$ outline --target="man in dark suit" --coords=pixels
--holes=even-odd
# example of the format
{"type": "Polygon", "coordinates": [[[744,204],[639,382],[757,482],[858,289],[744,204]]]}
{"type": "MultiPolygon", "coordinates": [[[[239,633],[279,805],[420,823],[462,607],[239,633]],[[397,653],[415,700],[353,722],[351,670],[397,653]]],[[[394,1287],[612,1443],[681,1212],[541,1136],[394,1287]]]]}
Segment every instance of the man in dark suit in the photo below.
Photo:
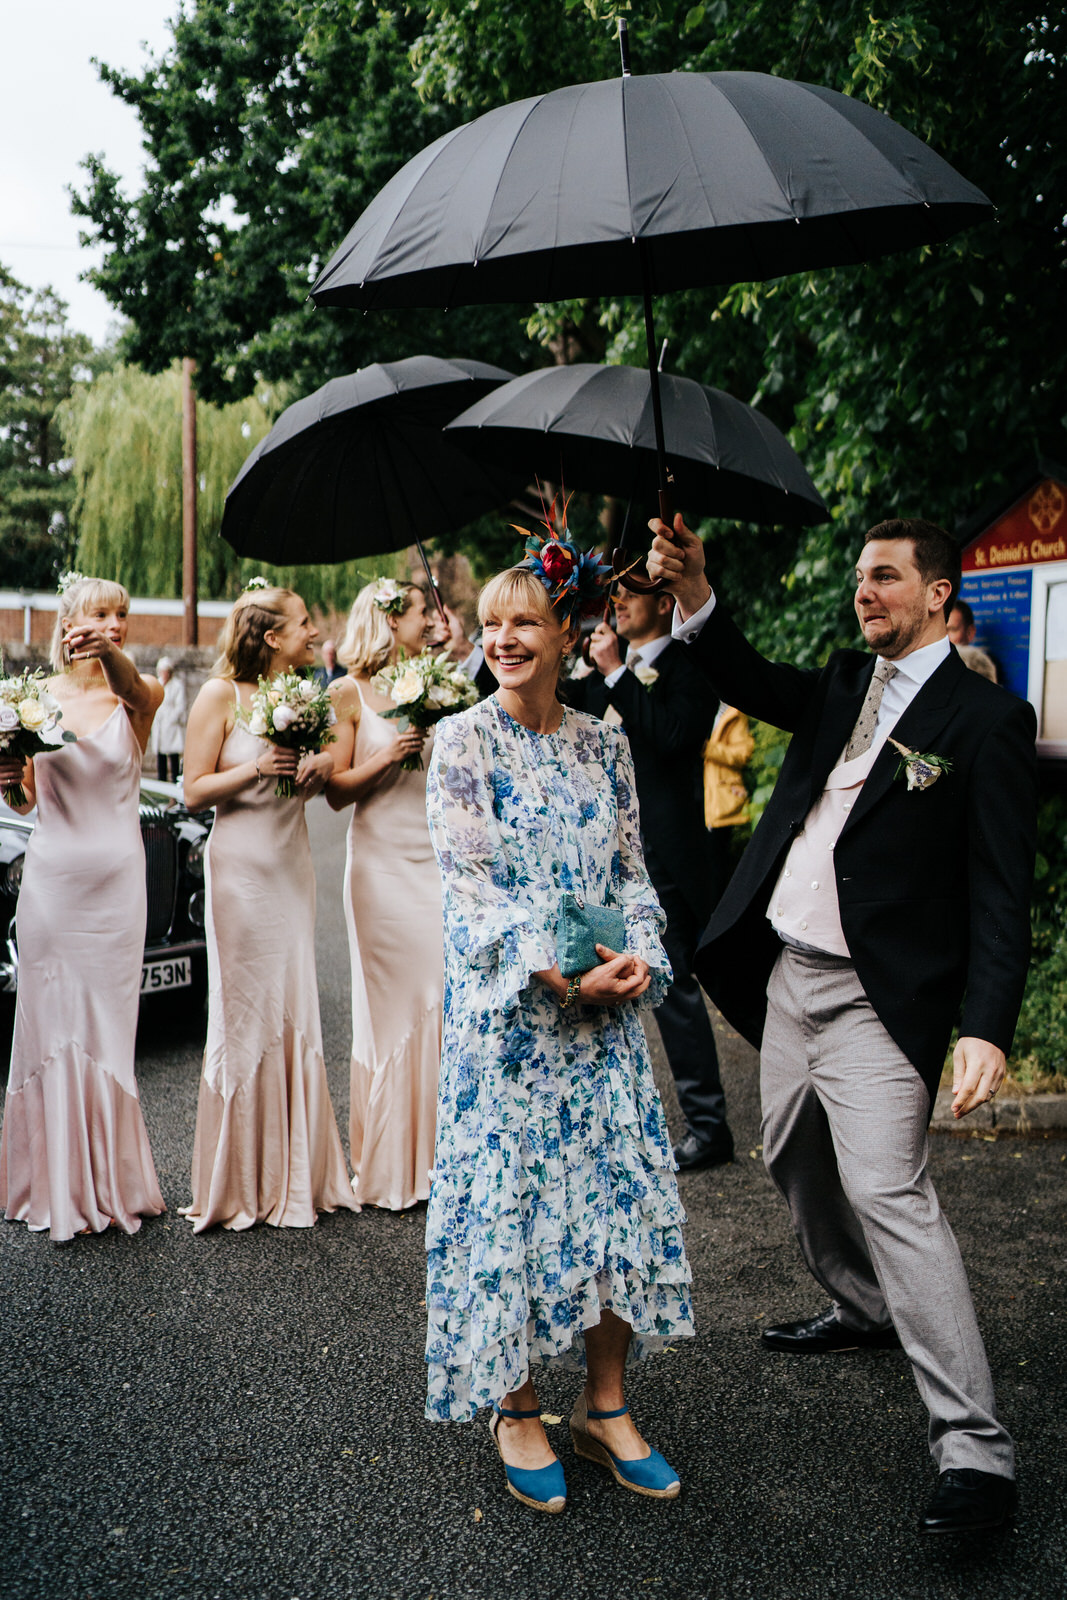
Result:
{"type": "Polygon", "coordinates": [[[664,941],[675,982],[655,1014],[687,1127],[674,1152],[680,1170],[696,1171],[731,1161],[733,1150],[713,1033],[693,964],[695,949],[726,878],[726,840],[707,831],[704,819],[702,753],[718,708],[708,698],[707,683],[685,646],[671,641],[672,599],[666,596],[643,596],[621,591],[616,600],[616,632],[603,622],[591,636],[590,655],[597,671],[565,686],[571,702],[597,716],[620,719],[631,745],[641,817],[642,842],[649,874],[667,918],[664,941]],[[629,645],[624,662],[619,636],[629,645]]]}
{"type": "Polygon", "coordinates": [[[930,1448],[941,1475],[920,1525],[927,1534],[1000,1527],[1014,1507],[1014,1446],[996,1415],[990,1376],[959,1252],[927,1172],[926,1126],[953,1024],[963,1007],[954,1059],[954,1113],[958,1118],[993,1096],[1003,1079],[1027,972],[1035,823],[1034,713],[1026,703],[965,668],[947,638],[946,619],[960,580],[959,549],[944,531],[921,521],[892,520],[871,529],[856,564],[855,610],[869,651],[837,651],[820,672],[768,661],[751,647],[715,597],[704,573],[704,548],[678,517],[672,542],[659,519],[649,569],[677,598],[674,633],[687,641],[714,694],[793,735],[772,799],[705,933],[696,969],[724,1013],[761,1051],[765,1163],[788,1203],[805,1260],[833,1304],[813,1319],[765,1329],[767,1347],[801,1354],[903,1344],[930,1415],[930,1448]]]}

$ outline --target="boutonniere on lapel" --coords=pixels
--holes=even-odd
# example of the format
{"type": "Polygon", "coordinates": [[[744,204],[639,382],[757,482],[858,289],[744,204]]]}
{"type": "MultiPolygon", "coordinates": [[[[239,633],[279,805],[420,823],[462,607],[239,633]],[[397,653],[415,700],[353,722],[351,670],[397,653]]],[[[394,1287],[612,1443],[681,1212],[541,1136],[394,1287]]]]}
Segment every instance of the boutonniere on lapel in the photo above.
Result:
{"type": "Polygon", "coordinates": [[[933,753],[914,751],[890,737],[888,741],[903,757],[893,777],[906,776],[908,790],[923,790],[932,786],[943,772],[951,771],[952,761],[933,753]]]}
{"type": "Polygon", "coordinates": [[[650,691],[654,683],[658,680],[659,674],[655,668],[640,661],[633,669],[635,676],[645,689],[650,691]]]}

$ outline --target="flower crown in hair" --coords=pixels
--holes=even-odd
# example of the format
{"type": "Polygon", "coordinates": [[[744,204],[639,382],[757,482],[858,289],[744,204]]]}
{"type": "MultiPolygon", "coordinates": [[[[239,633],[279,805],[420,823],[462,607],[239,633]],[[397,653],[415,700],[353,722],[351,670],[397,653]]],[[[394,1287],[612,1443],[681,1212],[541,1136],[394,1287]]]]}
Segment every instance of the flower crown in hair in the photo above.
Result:
{"type": "Polygon", "coordinates": [[[270,581],[261,575],[257,575],[248,579],[244,585],[242,592],[247,593],[261,590],[265,590],[271,587],[270,581]]]}
{"type": "Polygon", "coordinates": [[[406,590],[393,578],[381,578],[376,580],[376,585],[372,603],[376,609],[387,615],[400,616],[405,612],[407,602],[406,590]]]}
{"type": "Polygon", "coordinates": [[[59,574],[57,586],[58,593],[62,596],[75,584],[83,580],[85,575],[75,569],[68,569],[59,574]]]}
{"type": "Polygon", "coordinates": [[[563,502],[558,531],[556,526],[557,496],[541,520],[546,533],[512,525],[526,539],[524,565],[540,580],[550,596],[552,607],[558,610],[561,620],[573,623],[585,617],[596,615],[604,605],[604,588],[611,578],[611,567],[601,561],[598,551],[581,552],[570,537],[566,518],[568,501],[563,502]]]}

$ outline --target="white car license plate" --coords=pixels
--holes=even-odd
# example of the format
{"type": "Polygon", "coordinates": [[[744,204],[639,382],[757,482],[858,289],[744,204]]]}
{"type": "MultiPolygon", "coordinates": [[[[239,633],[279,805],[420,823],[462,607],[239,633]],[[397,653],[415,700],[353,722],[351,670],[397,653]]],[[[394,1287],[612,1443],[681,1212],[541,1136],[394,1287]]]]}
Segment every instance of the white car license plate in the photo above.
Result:
{"type": "Polygon", "coordinates": [[[149,994],[180,987],[189,986],[192,981],[192,958],[187,956],[182,958],[149,961],[142,966],[141,995],[149,994]]]}

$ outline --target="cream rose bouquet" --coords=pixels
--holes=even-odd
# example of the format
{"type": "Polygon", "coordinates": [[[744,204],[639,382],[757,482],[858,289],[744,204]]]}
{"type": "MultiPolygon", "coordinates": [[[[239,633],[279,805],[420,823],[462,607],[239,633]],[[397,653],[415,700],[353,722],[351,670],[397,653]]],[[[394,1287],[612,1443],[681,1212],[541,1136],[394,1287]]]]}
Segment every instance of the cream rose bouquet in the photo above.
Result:
{"type": "MultiPolygon", "coordinates": [[[[25,760],[53,746],[42,737],[57,726],[63,716],[59,704],[44,686],[44,673],[27,671],[17,676],[0,676],[0,753],[25,760]]],[[[27,797],[21,782],[4,788],[5,799],[12,805],[24,805],[27,797]]],[[[62,737],[68,742],[73,742],[75,736],[67,731],[62,737]]]]}
{"type": "MultiPolygon", "coordinates": [[[[474,681],[446,658],[426,651],[417,656],[403,659],[394,666],[382,669],[372,680],[372,688],[378,693],[390,697],[394,706],[382,715],[397,720],[401,733],[411,726],[421,730],[430,728],[443,717],[475,704],[479,697],[474,681]]],[[[414,771],[422,768],[421,756],[416,754],[403,760],[402,770],[414,771]]]]}
{"type": "MultiPolygon", "coordinates": [[[[327,691],[311,677],[291,670],[268,679],[260,678],[248,712],[239,709],[239,719],[250,733],[280,747],[297,751],[301,755],[318,752],[336,736],[330,731],[337,719],[327,691]]],[[[275,796],[292,799],[296,794],[296,781],[292,776],[281,775],[275,787],[275,796]]]]}

